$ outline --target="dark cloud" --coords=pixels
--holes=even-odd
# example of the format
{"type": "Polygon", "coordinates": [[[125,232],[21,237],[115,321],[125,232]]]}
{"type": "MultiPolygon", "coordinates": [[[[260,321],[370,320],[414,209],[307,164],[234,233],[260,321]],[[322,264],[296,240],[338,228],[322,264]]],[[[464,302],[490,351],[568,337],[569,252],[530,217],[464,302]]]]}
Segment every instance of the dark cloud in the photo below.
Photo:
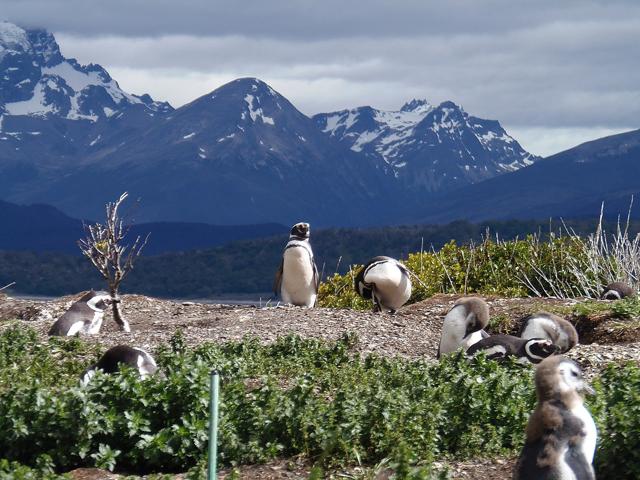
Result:
{"type": "Polygon", "coordinates": [[[55,33],[65,54],[78,57],[80,61],[102,63],[124,87],[139,93],[145,92],[180,105],[238,76],[257,76],[272,84],[307,114],[368,104],[382,108],[397,108],[411,97],[428,98],[432,103],[452,99],[474,115],[499,119],[504,125],[531,138],[524,145],[535,143],[537,137],[541,149],[555,148],[553,132],[565,142],[586,140],[585,134],[640,128],[640,1],[566,1],[460,0],[445,2],[367,0],[355,1],[252,1],[242,2],[139,0],[101,2],[82,0],[2,1],[2,17],[25,26],[43,26],[55,33]]]}

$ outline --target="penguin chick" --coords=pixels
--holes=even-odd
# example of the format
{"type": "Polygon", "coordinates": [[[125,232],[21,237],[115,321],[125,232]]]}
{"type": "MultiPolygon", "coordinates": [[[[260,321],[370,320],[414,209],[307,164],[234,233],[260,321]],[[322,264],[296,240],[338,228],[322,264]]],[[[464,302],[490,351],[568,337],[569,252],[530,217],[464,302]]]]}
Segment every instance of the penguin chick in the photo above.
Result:
{"type": "Polygon", "coordinates": [[[100,291],[96,292],[91,290],[74,303],[71,306],[51,327],[48,334],[54,336],[72,336],[77,333],[82,334],[95,334],[99,333],[103,320],[105,310],[111,305],[112,301],[111,296],[106,292],[100,291]]]}
{"type": "Polygon", "coordinates": [[[101,357],[96,364],[88,368],[83,374],[82,378],[82,382],[85,386],[95,374],[96,369],[108,374],[117,373],[119,369],[120,365],[127,365],[137,370],[141,377],[144,378],[154,374],[158,369],[155,361],[151,355],[142,349],[125,345],[118,345],[107,350],[101,357]]]}
{"type": "Polygon", "coordinates": [[[574,326],[566,320],[556,315],[545,312],[539,312],[528,316],[521,320],[521,327],[519,336],[524,339],[541,338],[550,340],[559,347],[559,353],[565,353],[575,346],[578,342],[578,335],[574,326]]]}
{"type": "Polygon", "coordinates": [[[310,225],[306,223],[297,223],[291,228],[289,240],[285,247],[282,260],[274,280],[274,293],[281,296],[284,303],[300,306],[313,307],[315,304],[320,280],[309,240],[310,236],[310,225]]]}
{"type": "Polygon", "coordinates": [[[372,259],[360,269],[354,281],[354,286],[357,293],[365,299],[371,299],[374,304],[374,311],[380,312],[384,310],[394,313],[409,300],[412,290],[412,285],[407,268],[400,262],[392,258],[384,256],[377,256],[372,259]]]}
{"type": "Polygon", "coordinates": [[[537,405],[529,420],[526,430],[526,441],[514,471],[513,480],[594,480],[595,476],[592,464],[597,436],[596,426],[589,412],[584,406],[581,392],[594,393],[584,380],[580,368],[574,361],[562,356],[553,356],[542,361],[537,367],[535,376],[537,405]]]}
{"type": "Polygon", "coordinates": [[[444,318],[441,337],[437,357],[453,352],[460,348],[466,351],[470,346],[489,336],[483,329],[486,327],[489,321],[489,308],[485,301],[477,297],[467,297],[458,300],[444,318]]]}
{"type": "Polygon", "coordinates": [[[488,359],[497,360],[503,360],[509,357],[516,357],[518,363],[525,364],[535,364],[539,363],[547,357],[558,352],[558,347],[553,344],[551,340],[538,338],[530,339],[525,340],[521,338],[509,335],[498,334],[490,336],[479,341],[468,348],[466,352],[467,356],[474,356],[481,352],[485,352],[488,359]]]}
{"type": "Polygon", "coordinates": [[[626,297],[631,297],[635,296],[635,290],[629,285],[625,283],[621,282],[614,282],[607,285],[604,289],[602,293],[600,298],[606,300],[618,300],[622,299],[626,297]]]}

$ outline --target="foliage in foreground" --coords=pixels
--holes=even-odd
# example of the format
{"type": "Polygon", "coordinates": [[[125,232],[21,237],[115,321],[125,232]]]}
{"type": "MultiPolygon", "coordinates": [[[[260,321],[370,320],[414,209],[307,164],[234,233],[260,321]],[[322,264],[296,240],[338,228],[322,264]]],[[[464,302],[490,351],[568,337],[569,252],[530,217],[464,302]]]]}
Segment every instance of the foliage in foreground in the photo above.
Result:
{"type": "MultiPolygon", "coordinates": [[[[470,361],[453,356],[435,364],[369,356],[361,360],[351,352],[356,340],[348,335],[334,344],[288,336],[267,347],[253,340],[221,345],[207,344],[194,349],[186,348],[177,334],[170,347],[156,354],[166,378],[155,377],[142,382],[130,370],[114,376],[96,375],[88,388],[78,386],[78,375],[90,360],[80,347],[61,348],[59,338],[51,346],[39,346],[32,331],[15,329],[0,334],[0,450],[6,460],[34,467],[49,465],[59,472],[81,466],[95,466],[141,473],[200,470],[206,458],[209,372],[213,367],[223,372],[219,452],[222,465],[252,464],[301,454],[315,460],[317,471],[341,465],[374,465],[385,460],[414,478],[430,478],[429,466],[436,457],[464,458],[516,453],[522,445],[527,417],[535,403],[531,369],[513,365],[502,366],[482,358],[470,361]]],[[[596,457],[599,470],[618,475],[607,478],[634,478],[635,467],[615,461],[618,455],[638,459],[640,370],[635,365],[609,370],[599,381],[594,413],[603,438],[596,457]]]]}

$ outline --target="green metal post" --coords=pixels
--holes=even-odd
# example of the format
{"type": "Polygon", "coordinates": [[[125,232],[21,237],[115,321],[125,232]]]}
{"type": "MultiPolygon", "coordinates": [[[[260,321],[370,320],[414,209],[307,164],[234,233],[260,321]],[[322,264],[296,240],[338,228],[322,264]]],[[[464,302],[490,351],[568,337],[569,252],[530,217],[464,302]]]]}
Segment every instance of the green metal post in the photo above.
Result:
{"type": "Polygon", "coordinates": [[[219,373],[215,370],[211,372],[210,384],[209,435],[208,477],[208,480],[216,480],[217,476],[217,441],[218,419],[219,380],[219,373]]]}

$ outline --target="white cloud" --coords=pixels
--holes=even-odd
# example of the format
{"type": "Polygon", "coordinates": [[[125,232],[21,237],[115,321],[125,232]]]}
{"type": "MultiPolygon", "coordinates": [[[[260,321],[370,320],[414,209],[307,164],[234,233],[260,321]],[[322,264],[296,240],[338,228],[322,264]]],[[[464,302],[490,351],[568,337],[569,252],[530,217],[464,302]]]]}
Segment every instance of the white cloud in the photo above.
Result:
{"type": "Polygon", "coordinates": [[[640,2],[628,1],[541,0],[537,2],[514,2],[510,0],[435,2],[367,0],[347,2],[337,0],[288,2],[283,0],[243,3],[212,0],[195,0],[185,4],[168,0],[93,2],[82,0],[25,0],[3,4],[3,14],[10,20],[53,30],[65,55],[103,65],[126,91],[146,93],[179,107],[237,77],[255,76],[265,80],[307,114],[366,105],[387,109],[397,108],[411,98],[426,98],[433,103],[451,99],[473,115],[500,120],[511,133],[536,154],[550,153],[588,139],[586,135],[640,128],[640,2]]]}

